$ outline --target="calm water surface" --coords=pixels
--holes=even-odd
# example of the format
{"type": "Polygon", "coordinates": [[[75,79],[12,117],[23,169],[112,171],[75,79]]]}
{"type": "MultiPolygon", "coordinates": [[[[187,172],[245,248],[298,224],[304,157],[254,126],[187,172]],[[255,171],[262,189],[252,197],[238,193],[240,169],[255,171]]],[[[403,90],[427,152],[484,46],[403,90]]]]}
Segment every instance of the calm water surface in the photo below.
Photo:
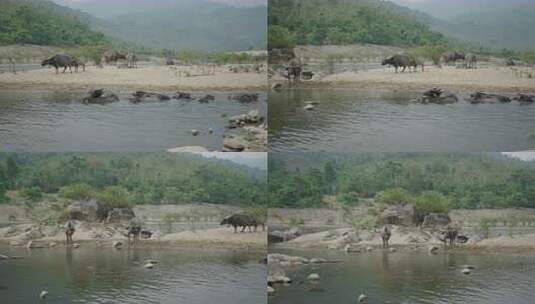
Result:
{"type": "Polygon", "coordinates": [[[142,303],[175,304],[179,303],[192,304],[233,304],[238,303],[249,304],[266,303],[265,289],[266,273],[266,265],[257,262],[264,255],[235,251],[216,251],[161,248],[147,248],[125,249],[117,251],[107,247],[96,249],[94,245],[82,244],[81,248],[68,250],[64,248],[25,250],[0,247],[0,253],[25,256],[22,260],[0,261],[0,303],[13,304],[44,303],[39,301],[39,293],[46,288],[50,293],[47,303],[53,304],[92,303],[142,303]],[[147,258],[156,260],[160,263],[152,270],[143,269],[142,264],[147,258]]]}
{"type": "MultiPolygon", "coordinates": [[[[418,97],[422,92],[372,88],[338,89],[319,89],[297,88],[270,93],[270,127],[270,150],[284,152],[311,151],[366,151],[370,152],[381,151],[385,152],[414,151],[513,151],[535,148],[535,105],[514,103],[507,104],[481,104],[473,105],[463,101],[451,105],[419,104],[409,101],[418,97]],[[314,111],[309,111],[302,109],[308,101],[320,102],[314,111]]],[[[458,92],[463,97],[469,96],[470,92],[458,92]]]]}
{"type": "MultiPolygon", "coordinates": [[[[195,93],[194,96],[214,95],[216,100],[207,104],[202,104],[196,101],[189,102],[173,100],[162,102],[153,102],[133,104],[128,101],[131,91],[119,92],[120,102],[103,105],[88,105],[78,102],[86,95],[86,91],[34,90],[23,91],[1,89],[0,94],[0,147],[3,151],[48,152],[106,151],[115,152],[136,151],[140,152],[151,151],[159,151],[180,146],[203,146],[210,150],[220,150],[229,116],[243,114],[257,108],[263,116],[267,114],[266,94],[260,96],[259,101],[245,104],[232,100],[228,100],[228,96],[236,93],[209,92],[195,93]],[[190,132],[193,128],[202,132],[199,136],[192,136],[190,132]],[[214,130],[213,134],[208,133],[209,128],[214,130]]],[[[171,92],[163,92],[171,95],[171,92]]]]}
{"type": "Polygon", "coordinates": [[[269,304],[322,304],[326,303],[355,304],[359,295],[363,293],[368,295],[370,304],[380,303],[449,304],[453,303],[488,304],[527,304],[534,303],[535,293],[535,256],[528,254],[478,254],[467,252],[446,253],[435,255],[424,253],[387,253],[379,252],[351,255],[343,255],[323,251],[313,252],[288,251],[285,253],[313,257],[327,257],[334,260],[341,260],[341,263],[299,267],[285,272],[295,281],[289,286],[277,286],[275,294],[269,297],[269,304]],[[320,274],[320,284],[314,285],[306,282],[306,277],[313,272],[320,274]],[[469,275],[465,275],[460,272],[464,264],[474,265],[476,269],[469,275]]]}

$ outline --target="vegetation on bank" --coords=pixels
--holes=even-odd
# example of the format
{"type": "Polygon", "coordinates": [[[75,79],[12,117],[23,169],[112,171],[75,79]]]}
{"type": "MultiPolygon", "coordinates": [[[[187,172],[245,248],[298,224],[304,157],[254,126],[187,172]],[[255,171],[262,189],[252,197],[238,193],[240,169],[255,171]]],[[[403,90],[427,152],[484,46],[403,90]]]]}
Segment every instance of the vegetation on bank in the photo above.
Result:
{"type": "Polygon", "coordinates": [[[76,17],[57,14],[53,8],[45,5],[35,5],[26,1],[19,1],[5,0],[0,3],[0,45],[13,44],[29,44],[59,46],[80,46],[108,44],[109,42],[104,34],[91,30],[89,26],[79,20],[76,17]]]}
{"type": "Polygon", "coordinates": [[[44,199],[51,194],[70,200],[85,200],[94,198],[112,207],[125,207],[137,204],[171,204],[204,203],[235,205],[245,207],[266,206],[266,177],[264,171],[249,168],[226,161],[204,158],[195,155],[158,153],[148,154],[109,154],[0,154],[0,203],[9,203],[10,199],[6,192],[16,191],[26,205],[31,205],[44,199]]]}
{"type": "Polygon", "coordinates": [[[323,199],[327,195],[335,195],[338,201],[347,206],[365,204],[371,200],[377,204],[411,203],[424,213],[433,212],[444,212],[450,209],[506,208],[519,207],[535,208],[535,163],[509,158],[499,154],[371,154],[364,153],[353,155],[337,154],[333,155],[319,154],[308,154],[304,157],[288,154],[275,155],[269,160],[269,206],[297,208],[327,207],[323,199]]]}
{"type": "Polygon", "coordinates": [[[352,1],[332,0],[328,1],[314,0],[307,1],[291,0],[271,0],[269,7],[268,19],[269,33],[268,45],[269,49],[278,48],[290,48],[294,45],[323,45],[327,44],[344,45],[362,43],[399,46],[410,46],[439,45],[448,43],[447,39],[441,34],[433,31],[426,25],[410,15],[399,12],[396,7],[385,2],[373,1],[352,1]]]}

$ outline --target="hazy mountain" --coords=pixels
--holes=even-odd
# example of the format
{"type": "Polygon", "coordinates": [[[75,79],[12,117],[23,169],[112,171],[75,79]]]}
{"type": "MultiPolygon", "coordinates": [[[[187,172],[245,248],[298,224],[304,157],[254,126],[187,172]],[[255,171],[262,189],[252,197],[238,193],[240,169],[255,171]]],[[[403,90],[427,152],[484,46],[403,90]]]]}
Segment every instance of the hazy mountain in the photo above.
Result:
{"type": "Polygon", "coordinates": [[[264,1],[224,0],[161,0],[157,1],[133,0],[83,0],[79,1],[63,0],[54,0],[70,7],[87,13],[102,19],[91,21],[91,27],[111,37],[124,41],[153,48],[186,49],[208,51],[230,51],[245,50],[250,48],[261,49],[265,48],[267,37],[267,11],[265,6],[252,5],[252,3],[260,4],[264,1]]]}

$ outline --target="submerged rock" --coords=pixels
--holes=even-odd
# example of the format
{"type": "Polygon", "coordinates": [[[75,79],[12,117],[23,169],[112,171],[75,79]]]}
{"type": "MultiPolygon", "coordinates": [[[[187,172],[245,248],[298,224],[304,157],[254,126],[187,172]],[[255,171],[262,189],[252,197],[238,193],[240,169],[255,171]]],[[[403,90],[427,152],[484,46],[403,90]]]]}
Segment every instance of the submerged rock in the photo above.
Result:
{"type": "Polygon", "coordinates": [[[156,264],[149,262],[145,264],[144,267],[144,268],[148,269],[152,269],[156,266],[154,265],[156,264]]]}
{"type": "Polygon", "coordinates": [[[81,102],[83,103],[90,104],[103,104],[107,103],[118,102],[119,101],[119,97],[115,94],[113,92],[102,89],[96,89],[98,90],[93,90],[88,92],[88,96],[84,97],[81,102]]]}
{"type": "Polygon", "coordinates": [[[462,273],[466,275],[471,274],[471,270],[467,268],[465,268],[461,270],[461,274],[462,273]]]}
{"type": "Polygon", "coordinates": [[[310,274],[307,278],[307,280],[312,281],[316,281],[320,279],[320,278],[319,274],[315,273],[310,274]]]}
{"type": "Polygon", "coordinates": [[[360,304],[364,304],[368,303],[368,296],[363,294],[361,294],[358,298],[358,303],[360,304]]]}
{"type": "Polygon", "coordinates": [[[315,106],[312,104],[308,104],[304,106],[304,109],[308,111],[311,111],[315,109],[315,106]]]}

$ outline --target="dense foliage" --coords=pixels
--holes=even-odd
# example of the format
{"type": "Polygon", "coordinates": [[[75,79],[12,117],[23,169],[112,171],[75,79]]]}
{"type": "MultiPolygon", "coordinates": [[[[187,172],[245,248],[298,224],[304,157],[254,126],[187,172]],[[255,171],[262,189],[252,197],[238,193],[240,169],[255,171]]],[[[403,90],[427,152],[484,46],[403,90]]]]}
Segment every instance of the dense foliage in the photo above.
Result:
{"type": "Polygon", "coordinates": [[[447,41],[442,34],[431,31],[426,25],[407,13],[405,9],[386,1],[344,0],[331,0],[327,1],[315,0],[270,0],[268,20],[270,36],[268,42],[269,48],[291,47],[292,42],[301,45],[345,44],[364,43],[401,46],[413,46],[443,44],[447,41]]]}
{"type": "Polygon", "coordinates": [[[75,200],[80,199],[95,198],[112,206],[125,206],[133,204],[163,204],[202,203],[225,204],[244,206],[266,206],[266,188],[265,171],[253,169],[230,162],[186,154],[156,154],[0,154],[0,202],[6,202],[2,195],[7,190],[18,191],[25,200],[36,201],[41,198],[41,193],[57,193],[62,197],[75,200]]]}
{"type": "Polygon", "coordinates": [[[390,204],[399,203],[404,204],[410,202],[425,212],[435,212],[456,208],[484,208],[535,207],[535,164],[506,157],[500,154],[363,154],[350,155],[340,154],[331,155],[323,154],[306,154],[302,156],[287,154],[270,156],[269,179],[269,206],[274,207],[316,207],[325,206],[324,199],[325,195],[336,195],[339,201],[347,205],[353,205],[368,201],[372,198],[378,203],[390,204]]]}
{"type": "Polygon", "coordinates": [[[52,6],[47,6],[45,2],[39,4],[29,1],[21,1],[5,0],[0,2],[0,44],[14,44],[19,43],[28,44],[62,46],[87,45],[103,44],[107,42],[103,34],[90,30],[89,26],[80,21],[75,16],[68,16],[56,13],[52,6]]]}

